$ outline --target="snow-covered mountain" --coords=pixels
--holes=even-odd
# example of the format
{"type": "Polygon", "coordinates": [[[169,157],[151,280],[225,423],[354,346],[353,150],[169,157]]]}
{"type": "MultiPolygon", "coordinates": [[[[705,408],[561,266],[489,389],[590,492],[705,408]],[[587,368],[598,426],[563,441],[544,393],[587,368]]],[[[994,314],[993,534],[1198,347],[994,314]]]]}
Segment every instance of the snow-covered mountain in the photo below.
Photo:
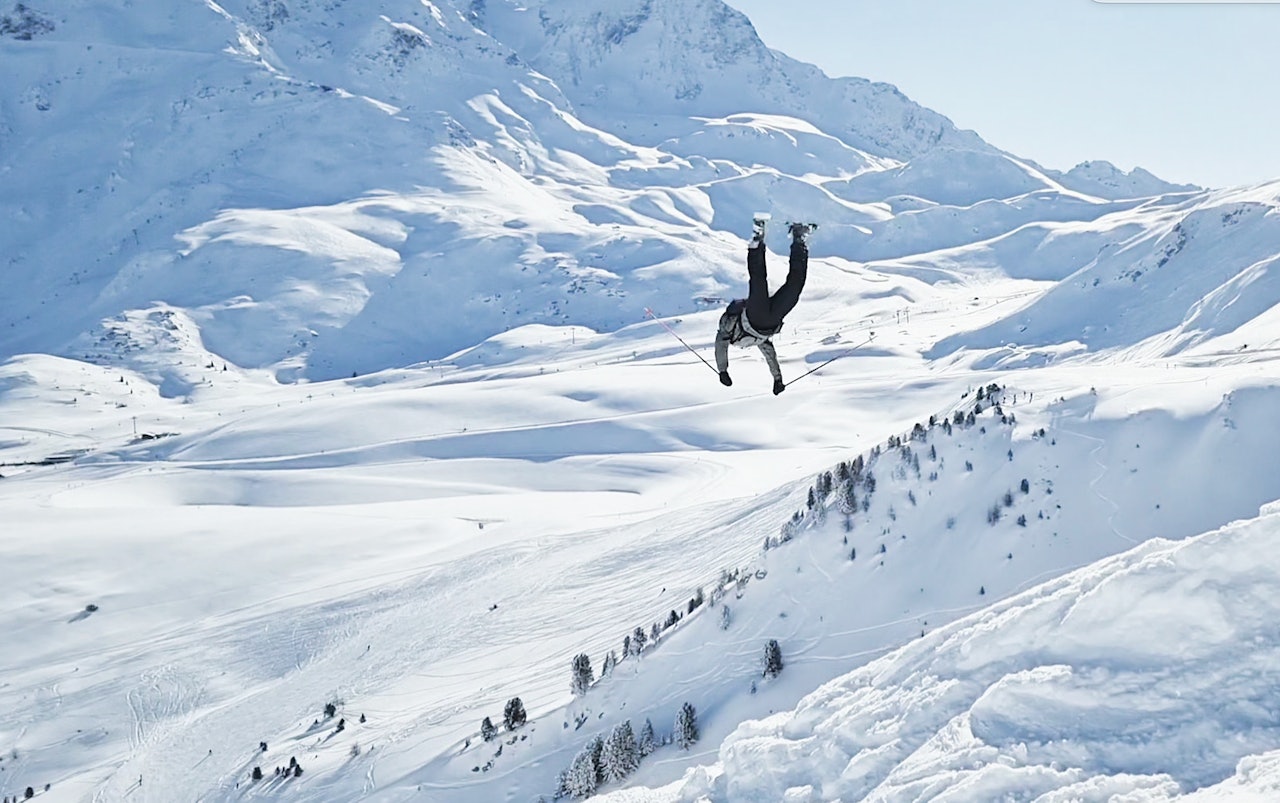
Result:
{"type": "MultiPolygon", "coordinates": [[[[686,703],[697,712],[700,741],[659,745],[625,776],[588,783],[620,800],[1074,799],[1268,796],[1274,782],[1268,539],[1275,525],[1276,377],[1280,183],[1203,191],[1095,161],[1059,172],[994,147],[884,84],[826,75],[763,45],[745,17],[718,0],[375,0],[69,1],[0,5],[0,243],[7,291],[0,312],[0,533],[8,582],[0,586],[0,794],[56,800],[550,800],[598,737],[650,724],[662,743],[686,703]],[[820,222],[806,294],[777,343],[791,390],[774,397],[755,353],[733,352],[734,387],[725,389],[665,326],[706,357],[723,300],[744,293],[743,239],[754,210],[820,222]],[[596,671],[574,694],[569,667],[582,654],[596,671]],[[778,642],[783,673],[762,678],[762,653],[778,642]],[[502,727],[516,697],[529,721],[502,727]],[[639,628],[646,648],[622,654],[639,628]]],[[[771,265],[784,264],[784,238],[773,232],[771,265]]]]}
{"type": "MultiPolygon", "coordinates": [[[[1125,199],[1179,189],[1137,173],[1130,182],[1103,165],[1059,176],[996,149],[883,84],[833,78],[764,47],[745,18],[718,0],[611,3],[432,3],[392,0],[352,5],[294,0],[117,4],[79,0],[54,7],[23,4],[4,46],[11,77],[0,100],[3,170],[4,250],[16,281],[0,320],[0,355],[39,351],[99,359],[86,345],[125,319],[152,320],[160,308],[180,309],[208,348],[240,366],[271,369],[282,377],[331,378],[439,358],[519,324],[572,324],[610,331],[642,318],[645,306],[688,312],[702,299],[731,294],[739,280],[736,253],[747,217],[756,208],[823,221],[834,234],[817,247],[852,260],[895,258],[989,239],[1038,221],[1086,221],[1139,202],[1125,199]]],[[[136,338],[164,338],[166,332],[147,326],[136,338]]]]}

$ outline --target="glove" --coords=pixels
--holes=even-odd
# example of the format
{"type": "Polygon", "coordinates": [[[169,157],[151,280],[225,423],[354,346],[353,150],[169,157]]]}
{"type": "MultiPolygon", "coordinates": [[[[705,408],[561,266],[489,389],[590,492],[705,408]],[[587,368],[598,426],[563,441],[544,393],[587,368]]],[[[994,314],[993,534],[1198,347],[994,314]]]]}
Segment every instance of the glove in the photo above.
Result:
{"type": "Polygon", "coordinates": [[[780,394],[784,391],[786,386],[781,379],[775,379],[773,386],[773,394],[776,395],[780,394]]]}
{"type": "Polygon", "coordinates": [[[733,384],[731,377],[727,371],[720,371],[719,374],[719,378],[722,385],[729,386],[733,384]]]}

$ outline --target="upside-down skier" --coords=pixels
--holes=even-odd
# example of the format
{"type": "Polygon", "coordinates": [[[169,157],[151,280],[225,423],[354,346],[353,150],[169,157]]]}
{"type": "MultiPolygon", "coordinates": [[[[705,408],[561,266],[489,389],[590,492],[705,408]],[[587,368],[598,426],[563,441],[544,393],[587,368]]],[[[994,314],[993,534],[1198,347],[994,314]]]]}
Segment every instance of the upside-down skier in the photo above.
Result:
{"type": "Polygon", "coordinates": [[[715,360],[721,383],[726,386],[733,385],[728,369],[728,345],[734,344],[740,347],[757,346],[764,356],[774,380],[773,394],[780,394],[786,387],[771,339],[781,328],[783,319],[797,304],[807,276],[808,258],[807,238],[817,225],[800,223],[790,223],[791,244],[788,276],[780,288],[771,297],[768,290],[765,253],[765,232],[768,216],[760,214],[753,221],[753,236],[747,252],[747,265],[749,282],[747,299],[733,299],[721,316],[715,343],[715,360]]]}

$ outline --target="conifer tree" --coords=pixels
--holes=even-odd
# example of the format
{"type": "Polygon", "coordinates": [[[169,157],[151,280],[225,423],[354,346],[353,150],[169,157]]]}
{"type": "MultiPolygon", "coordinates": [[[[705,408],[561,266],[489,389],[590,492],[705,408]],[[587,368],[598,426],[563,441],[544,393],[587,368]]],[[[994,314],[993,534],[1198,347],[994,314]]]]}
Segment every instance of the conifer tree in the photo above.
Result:
{"type": "Polygon", "coordinates": [[[554,801],[574,796],[569,787],[569,778],[571,773],[573,762],[571,761],[570,766],[561,770],[556,779],[556,791],[553,797],[554,801]]]}
{"type": "Polygon", "coordinates": [[[604,747],[603,737],[596,735],[589,744],[588,748],[592,761],[593,770],[595,775],[596,785],[598,786],[604,782],[603,763],[602,759],[604,747]]]}
{"type": "Polygon", "coordinates": [[[767,643],[765,649],[763,676],[767,678],[772,678],[777,676],[782,671],[783,665],[781,652],[779,644],[776,639],[770,639],[767,643]]]}
{"type": "Polygon", "coordinates": [[[605,743],[602,754],[602,771],[607,781],[620,781],[632,774],[639,766],[639,750],[630,721],[628,720],[616,726],[605,743]]]}
{"type": "Polygon", "coordinates": [[[852,482],[846,482],[841,487],[839,498],[839,511],[847,516],[853,514],[857,509],[857,503],[854,486],[852,482]]]}
{"type": "Polygon", "coordinates": [[[696,718],[696,711],[690,702],[685,702],[678,714],[675,723],[674,735],[675,743],[682,749],[687,749],[697,742],[700,736],[696,718]]]}
{"type": "Polygon", "coordinates": [[[569,795],[579,798],[584,798],[594,794],[598,786],[596,769],[591,750],[590,744],[576,755],[564,777],[564,789],[569,795]]]}
{"type": "Polygon", "coordinates": [[[589,658],[585,653],[580,653],[574,657],[572,664],[571,690],[575,696],[585,695],[594,680],[594,675],[589,658]]]}
{"type": "Polygon", "coordinates": [[[526,723],[527,719],[527,715],[521,699],[517,696],[508,701],[504,709],[504,725],[509,731],[517,728],[526,723]]]}
{"type": "Polygon", "coordinates": [[[651,720],[647,717],[637,740],[637,745],[640,757],[643,758],[653,753],[657,746],[653,726],[651,720]]]}
{"type": "Polygon", "coordinates": [[[480,731],[483,739],[486,742],[492,741],[497,735],[497,729],[493,724],[489,716],[485,716],[482,722],[480,731]]]}
{"type": "Polygon", "coordinates": [[[640,655],[647,641],[647,637],[642,626],[637,626],[632,634],[632,641],[633,649],[636,655],[640,655]]]}

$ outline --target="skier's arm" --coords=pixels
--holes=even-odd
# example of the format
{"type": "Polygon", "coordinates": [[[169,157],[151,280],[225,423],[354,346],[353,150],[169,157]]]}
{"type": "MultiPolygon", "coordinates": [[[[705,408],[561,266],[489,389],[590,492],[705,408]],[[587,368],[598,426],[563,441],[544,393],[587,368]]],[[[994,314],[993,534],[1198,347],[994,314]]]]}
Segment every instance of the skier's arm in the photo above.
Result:
{"type": "Polygon", "coordinates": [[[766,340],[757,345],[764,356],[775,382],[782,382],[782,375],[775,349],[771,341],[766,340]]]}
{"type": "Polygon", "coordinates": [[[718,329],[714,345],[714,352],[717,371],[722,374],[728,370],[728,357],[729,335],[728,328],[726,325],[725,316],[722,315],[718,329]]]}

